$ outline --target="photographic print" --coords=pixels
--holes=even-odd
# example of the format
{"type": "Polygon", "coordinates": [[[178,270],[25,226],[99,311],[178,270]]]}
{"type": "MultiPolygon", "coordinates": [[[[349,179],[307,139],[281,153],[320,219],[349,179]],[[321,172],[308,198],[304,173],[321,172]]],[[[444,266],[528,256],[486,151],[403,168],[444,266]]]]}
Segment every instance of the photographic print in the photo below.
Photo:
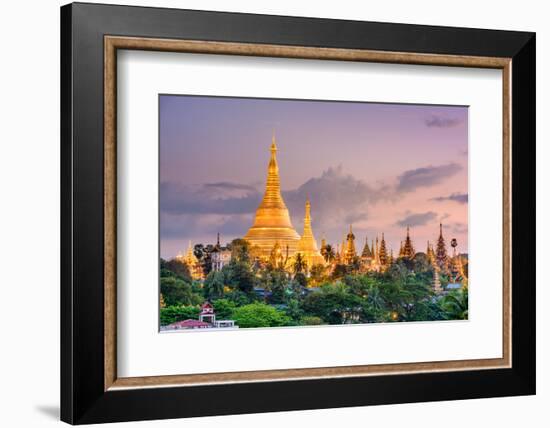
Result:
{"type": "Polygon", "coordinates": [[[458,106],[177,95],[160,95],[159,100],[160,186],[160,332],[209,331],[216,329],[272,328],[398,322],[468,320],[468,106],[458,106]]]}

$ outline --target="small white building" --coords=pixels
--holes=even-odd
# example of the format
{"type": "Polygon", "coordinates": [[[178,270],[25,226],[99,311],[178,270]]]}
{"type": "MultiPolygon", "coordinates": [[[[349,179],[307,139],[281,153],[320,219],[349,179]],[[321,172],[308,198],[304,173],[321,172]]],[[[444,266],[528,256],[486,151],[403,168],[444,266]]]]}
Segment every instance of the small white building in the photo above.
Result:
{"type": "Polygon", "coordinates": [[[228,264],[231,260],[231,252],[229,249],[216,246],[211,252],[211,256],[212,270],[215,271],[221,271],[224,266],[228,264]]]}

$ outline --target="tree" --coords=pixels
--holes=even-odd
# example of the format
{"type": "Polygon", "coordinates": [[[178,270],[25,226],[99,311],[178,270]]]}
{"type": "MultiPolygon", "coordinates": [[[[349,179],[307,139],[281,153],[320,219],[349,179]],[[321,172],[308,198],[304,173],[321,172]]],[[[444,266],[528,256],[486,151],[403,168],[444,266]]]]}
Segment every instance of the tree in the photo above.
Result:
{"type": "Polygon", "coordinates": [[[170,277],[161,277],[161,292],[167,306],[180,305],[194,305],[199,304],[204,300],[201,296],[193,292],[191,284],[177,277],[174,276],[170,277]]]}
{"type": "Polygon", "coordinates": [[[237,306],[234,302],[227,299],[218,299],[213,302],[213,306],[218,319],[232,319],[233,313],[237,306]]]}
{"type": "Polygon", "coordinates": [[[306,296],[301,306],[307,314],[319,317],[329,324],[341,324],[352,318],[361,310],[362,303],[361,299],[357,296],[347,292],[345,284],[339,283],[336,284],[324,285],[319,289],[306,296]]]}
{"type": "Polygon", "coordinates": [[[302,272],[297,272],[294,277],[294,281],[301,287],[306,287],[307,285],[307,279],[306,275],[302,272]]]}
{"type": "Polygon", "coordinates": [[[209,244],[205,246],[202,244],[195,244],[193,251],[195,256],[199,262],[202,271],[204,275],[208,275],[212,269],[212,263],[211,254],[214,248],[213,244],[209,244]]]}
{"type": "Polygon", "coordinates": [[[233,318],[238,326],[241,328],[264,327],[276,327],[288,325],[292,325],[292,320],[287,315],[271,306],[263,303],[253,303],[235,309],[233,313],[233,318]]]}
{"type": "Polygon", "coordinates": [[[160,313],[160,322],[162,326],[170,324],[174,322],[180,321],[188,319],[197,319],[200,312],[199,306],[188,306],[174,305],[161,308],[160,313]]]}
{"type": "Polygon", "coordinates": [[[206,299],[211,300],[222,298],[224,293],[225,275],[220,271],[211,271],[206,278],[204,282],[203,289],[204,294],[206,299]]]}
{"type": "Polygon", "coordinates": [[[323,320],[319,317],[315,316],[303,316],[305,317],[301,318],[299,324],[302,325],[306,326],[321,325],[323,324],[323,320]]]}
{"type": "Polygon", "coordinates": [[[444,312],[444,318],[450,320],[468,320],[468,291],[463,289],[459,290],[455,290],[450,292],[440,300],[440,305],[444,312]]]}
{"type": "Polygon", "coordinates": [[[303,311],[300,306],[300,304],[298,300],[294,298],[292,298],[288,300],[285,310],[285,312],[289,317],[295,321],[298,321],[303,315],[303,311]]]}
{"type": "Polygon", "coordinates": [[[333,247],[331,244],[327,244],[323,250],[322,249],[322,254],[325,259],[325,261],[329,263],[333,261],[334,261],[335,257],[336,257],[334,248],[333,247]]]}
{"type": "Polygon", "coordinates": [[[271,292],[270,303],[283,303],[285,300],[285,290],[288,284],[288,280],[286,272],[280,269],[278,269],[270,272],[267,276],[267,281],[266,288],[271,292]]]}
{"type": "Polygon", "coordinates": [[[429,272],[431,276],[433,268],[426,254],[422,252],[415,253],[413,260],[413,269],[415,273],[424,273],[429,272]]]}
{"type": "Polygon", "coordinates": [[[232,254],[231,253],[232,260],[243,262],[250,262],[250,246],[249,242],[244,239],[234,239],[229,246],[231,250],[232,254]]]}
{"type": "Polygon", "coordinates": [[[293,262],[292,267],[295,274],[296,275],[300,273],[304,273],[307,269],[307,265],[306,261],[302,255],[301,253],[297,253],[293,262]]]}
{"type": "Polygon", "coordinates": [[[335,265],[331,276],[333,280],[339,279],[343,277],[347,274],[349,270],[347,265],[339,263],[335,265]]]}
{"type": "Polygon", "coordinates": [[[310,277],[311,283],[316,285],[320,284],[326,280],[326,267],[321,264],[315,264],[317,265],[313,265],[310,271],[310,277]]]}
{"type": "Polygon", "coordinates": [[[162,267],[167,270],[168,270],[179,278],[191,283],[192,279],[191,274],[189,268],[186,263],[178,259],[174,258],[164,263],[163,267],[161,263],[161,277],[163,271],[162,267]]]}
{"type": "Polygon", "coordinates": [[[234,260],[232,259],[230,263],[225,266],[222,270],[227,280],[227,282],[231,288],[238,290],[246,294],[251,294],[254,292],[254,288],[256,284],[256,278],[248,262],[241,260],[234,260]]]}

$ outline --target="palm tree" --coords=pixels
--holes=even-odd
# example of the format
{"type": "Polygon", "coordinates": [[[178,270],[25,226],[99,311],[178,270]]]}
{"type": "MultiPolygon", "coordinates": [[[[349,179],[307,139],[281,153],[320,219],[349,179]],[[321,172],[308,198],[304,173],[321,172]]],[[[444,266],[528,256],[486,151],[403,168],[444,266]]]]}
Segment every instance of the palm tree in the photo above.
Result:
{"type": "Polygon", "coordinates": [[[441,306],[445,313],[445,319],[462,320],[468,320],[468,290],[461,290],[457,292],[451,292],[441,299],[441,306]]]}
{"type": "Polygon", "coordinates": [[[335,252],[333,247],[331,244],[327,244],[323,252],[323,255],[325,259],[325,261],[330,263],[331,262],[335,259],[335,252]]]}
{"type": "Polygon", "coordinates": [[[385,301],[378,287],[371,287],[368,293],[367,301],[371,304],[373,308],[377,310],[381,310],[383,309],[385,305],[385,301]]]}

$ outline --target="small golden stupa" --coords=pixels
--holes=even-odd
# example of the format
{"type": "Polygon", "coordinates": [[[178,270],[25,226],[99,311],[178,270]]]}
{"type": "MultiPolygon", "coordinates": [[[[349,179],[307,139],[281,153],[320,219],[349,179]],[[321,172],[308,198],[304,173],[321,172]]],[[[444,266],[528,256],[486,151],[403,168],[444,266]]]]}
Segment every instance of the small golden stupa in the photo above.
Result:
{"type": "Polygon", "coordinates": [[[308,267],[318,264],[325,264],[325,260],[319,251],[313,233],[311,226],[311,205],[309,199],[307,199],[305,207],[304,227],[302,235],[298,244],[298,251],[306,261],[308,267]]]}
{"type": "Polygon", "coordinates": [[[283,252],[292,255],[296,252],[298,247],[299,235],[294,228],[291,222],[288,209],[281,195],[279,173],[276,155],[277,150],[275,136],[273,136],[270,150],[271,156],[268,166],[268,172],[265,193],[263,199],[256,212],[253,225],[248,231],[244,237],[250,244],[255,254],[264,259],[268,260],[274,247],[277,243],[283,252]]]}

